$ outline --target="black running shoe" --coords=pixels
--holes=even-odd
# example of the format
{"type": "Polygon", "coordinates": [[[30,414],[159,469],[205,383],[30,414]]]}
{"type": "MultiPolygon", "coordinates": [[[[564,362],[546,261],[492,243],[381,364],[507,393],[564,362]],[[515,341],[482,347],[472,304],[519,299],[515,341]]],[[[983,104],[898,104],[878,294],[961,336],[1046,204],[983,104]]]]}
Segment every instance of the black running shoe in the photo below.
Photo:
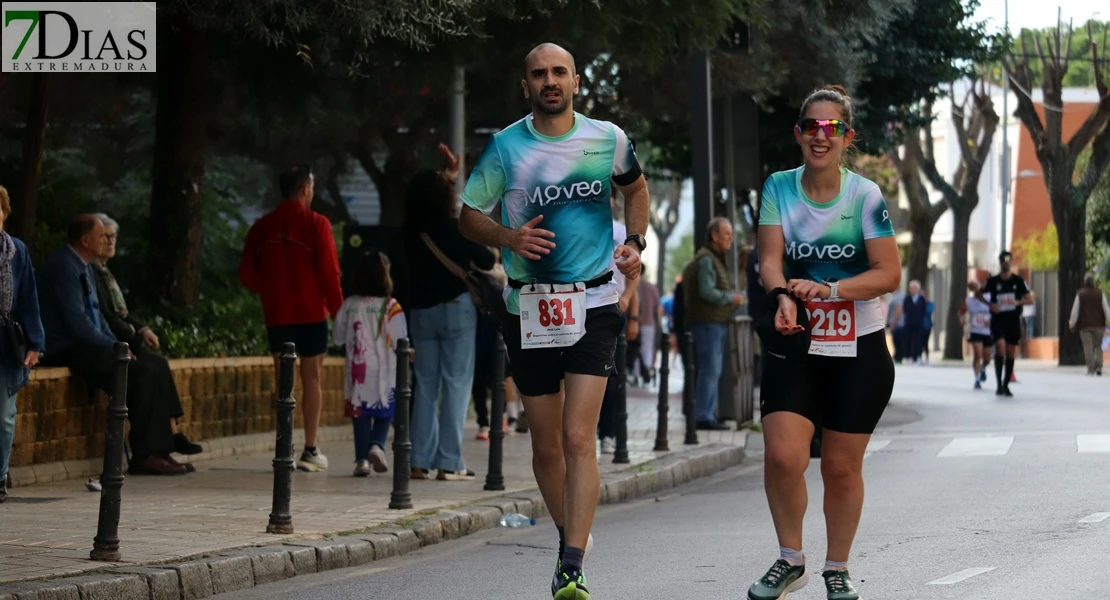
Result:
{"type": "Polygon", "coordinates": [[[553,588],[557,582],[558,586],[554,591],[553,596],[554,600],[591,600],[591,596],[586,586],[586,580],[581,570],[573,568],[566,568],[559,571],[556,576],[558,581],[553,583],[553,588]]]}

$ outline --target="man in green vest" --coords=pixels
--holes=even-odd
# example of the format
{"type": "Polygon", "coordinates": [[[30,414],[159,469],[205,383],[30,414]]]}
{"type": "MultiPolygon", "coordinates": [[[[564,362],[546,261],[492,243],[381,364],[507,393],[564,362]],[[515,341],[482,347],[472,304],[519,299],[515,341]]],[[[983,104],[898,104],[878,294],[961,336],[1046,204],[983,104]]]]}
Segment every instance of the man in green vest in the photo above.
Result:
{"type": "Polygon", "coordinates": [[[682,275],[686,325],[693,334],[697,369],[696,390],[696,428],[704,430],[727,430],[728,426],[716,420],[718,401],[718,383],[721,375],[728,325],[733,309],[744,302],[743,296],[731,289],[725,257],[725,253],[733,246],[733,230],[730,222],[722,217],[715,217],[708,223],[706,243],[685,268],[682,275]]]}

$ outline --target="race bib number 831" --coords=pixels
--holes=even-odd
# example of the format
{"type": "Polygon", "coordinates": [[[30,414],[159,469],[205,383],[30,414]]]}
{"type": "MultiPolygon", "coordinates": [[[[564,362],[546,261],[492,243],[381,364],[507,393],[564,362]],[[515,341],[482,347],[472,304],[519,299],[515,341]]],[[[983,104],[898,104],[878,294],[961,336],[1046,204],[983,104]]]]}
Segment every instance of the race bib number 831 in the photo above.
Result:
{"type": "Polygon", "coordinates": [[[534,291],[527,286],[521,290],[519,295],[521,338],[521,349],[572,346],[585,335],[586,306],[585,287],[582,283],[568,285],[536,285],[534,291]]]}
{"type": "Polygon", "coordinates": [[[537,311],[539,324],[544,327],[552,326],[553,325],[557,327],[563,325],[572,326],[576,324],[576,319],[574,315],[574,300],[571,298],[561,299],[556,298],[552,300],[542,299],[538,301],[537,311]]]}
{"type": "Polygon", "coordinates": [[[855,301],[830,301],[812,300],[805,305],[810,326],[811,343],[809,354],[842,357],[856,357],[857,350],[855,301]]]}

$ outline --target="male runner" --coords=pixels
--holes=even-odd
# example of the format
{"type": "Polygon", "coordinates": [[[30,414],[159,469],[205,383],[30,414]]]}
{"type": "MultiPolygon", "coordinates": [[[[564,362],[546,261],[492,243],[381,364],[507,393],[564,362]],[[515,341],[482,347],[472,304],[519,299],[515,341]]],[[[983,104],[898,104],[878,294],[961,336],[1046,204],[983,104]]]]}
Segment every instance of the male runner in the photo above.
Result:
{"type": "Polygon", "coordinates": [[[584,117],[572,109],[572,96],[578,92],[579,79],[571,53],[554,44],[540,44],[527,55],[522,89],[532,106],[532,113],[492,136],[479,159],[464,190],[460,230],[477,243],[504,248],[502,258],[510,282],[505,298],[509,315],[502,332],[532,430],[533,469],[547,507],[560,533],[560,553],[551,589],[556,600],[590,600],[582,569],[600,489],[595,434],[609,370],[613,368],[617,337],[624,324],[610,262],[633,284],[640,272],[640,254],[645,248],[649,193],[631,142],[617,125],[584,117]],[[625,196],[627,239],[614,249],[610,203],[611,177],[625,196]],[[488,217],[500,202],[500,224],[488,217]]]}
{"type": "Polygon", "coordinates": [[[1000,273],[989,278],[984,287],[984,292],[990,295],[991,319],[991,335],[995,348],[996,396],[1012,397],[1009,386],[1014,365],[1014,361],[1022,336],[1021,324],[1022,306],[1033,304],[1035,295],[1027,286],[1022,277],[1011,271],[1012,253],[1004,251],[999,255],[1000,273]]]}

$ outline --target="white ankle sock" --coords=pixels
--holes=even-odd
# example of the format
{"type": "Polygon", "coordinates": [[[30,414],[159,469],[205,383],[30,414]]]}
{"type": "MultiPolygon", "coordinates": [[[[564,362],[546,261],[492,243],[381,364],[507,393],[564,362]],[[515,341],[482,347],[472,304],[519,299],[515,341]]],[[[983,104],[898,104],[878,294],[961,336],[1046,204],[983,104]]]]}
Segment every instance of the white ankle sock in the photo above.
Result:
{"type": "Polygon", "coordinates": [[[847,562],[838,562],[827,560],[825,564],[824,571],[843,571],[847,570],[847,562]]]}
{"type": "Polygon", "coordinates": [[[780,547],[780,558],[786,561],[793,566],[800,566],[805,564],[805,557],[803,552],[785,547],[780,547]]]}

